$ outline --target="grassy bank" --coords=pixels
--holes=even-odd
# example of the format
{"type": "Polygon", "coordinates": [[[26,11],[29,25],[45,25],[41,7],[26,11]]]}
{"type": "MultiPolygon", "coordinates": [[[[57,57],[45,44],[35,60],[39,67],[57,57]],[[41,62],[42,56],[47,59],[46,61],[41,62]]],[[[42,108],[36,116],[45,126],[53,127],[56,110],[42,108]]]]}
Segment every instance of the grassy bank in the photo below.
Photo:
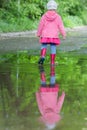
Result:
{"type": "MultiPolygon", "coordinates": [[[[21,31],[32,30],[37,29],[38,24],[39,20],[34,20],[34,21],[29,19],[25,17],[24,19],[20,18],[14,20],[14,17],[13,19],[12,17],[13,21],[4,20],[0,20],[0,32],[16,32],[21,31]]],[[[84,22],[84,19],[81,18],[77,16],[65,16],[67,17],[63,17],[63,19],[65,27],[73,27],[85,25],[87,24],[87,21],[84,22]]]]}

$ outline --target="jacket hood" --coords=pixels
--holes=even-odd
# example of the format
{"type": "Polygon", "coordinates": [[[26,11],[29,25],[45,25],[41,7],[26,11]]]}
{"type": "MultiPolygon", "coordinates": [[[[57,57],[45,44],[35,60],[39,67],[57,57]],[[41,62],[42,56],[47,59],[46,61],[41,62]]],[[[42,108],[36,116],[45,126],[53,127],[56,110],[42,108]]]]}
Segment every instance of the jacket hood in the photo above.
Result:
{"type": "Polygon", "coordinates": [[[45,13],[45,17],[47,21],[52,21],[57,17],[57,13],[54,11],[48,11],[45,13]]]}
{"type": "Polygon", "coordinates": [[[61,120],[61,116],[59,114],[55,113],[48,113],[46,114],[39,119],[46,124],[53,124],[59,122],[61,120]]]}

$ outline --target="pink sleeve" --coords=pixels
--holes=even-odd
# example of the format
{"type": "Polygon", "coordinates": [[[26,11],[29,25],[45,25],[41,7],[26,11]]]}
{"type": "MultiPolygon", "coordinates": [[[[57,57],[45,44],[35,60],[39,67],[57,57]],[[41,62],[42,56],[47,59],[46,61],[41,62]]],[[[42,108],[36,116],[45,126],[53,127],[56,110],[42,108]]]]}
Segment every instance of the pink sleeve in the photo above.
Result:
{"type": "Polygon", "coordinates": [[[37,36],[40,37],[41,36],[44,23],[44,16],[42,16],[42,17],[39,24],[37,31],[37,36]]]}
{"type": "Polygon", "coordinates": [[[66,36],[66,34],[63,22],[61,18],[61,16],[59,16],[59,25],[58,23],[59,30],[62,35],[62,36],[66,36]]]}
{"type": "Polygon", "coordinates": [[[57,112],[60,113],[60,111],[61,111],[64,100],[65,96],[65,92],[62,92],[62,94],[59,98],[57,104],[57,112]]]}
{"type": "Polygon", "coordinates": [[[36,92],[36,98],[38,106],[39,109],[41,114],[43,115],[43,105],[41,100],[40,93],[38,92],[36,92]]]}

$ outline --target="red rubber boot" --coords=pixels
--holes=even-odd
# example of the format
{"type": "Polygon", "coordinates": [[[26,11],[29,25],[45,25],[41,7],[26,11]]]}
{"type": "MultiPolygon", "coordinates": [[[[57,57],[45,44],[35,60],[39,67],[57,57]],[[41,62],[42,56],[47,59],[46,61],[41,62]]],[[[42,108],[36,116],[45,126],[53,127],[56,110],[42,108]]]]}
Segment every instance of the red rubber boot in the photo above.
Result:
{"type": "Polygon", "coordinates": [[[51,66],[50,69],[50,76],[55,76],[55,66],[51,66]]]}
{"type": "Polygon", "coordinates": [[[44,49],[41,49],[41,57],[45,57],[46,53],[46,48],[42,48],[44,49]]]}
{"type": "Polygon", "coordinates": [[[38,62],[38,64],[42,64],[41,65],[44,63],[46,52],[46,48],[43,48],[41,51],[41,57],[38,62]]]}

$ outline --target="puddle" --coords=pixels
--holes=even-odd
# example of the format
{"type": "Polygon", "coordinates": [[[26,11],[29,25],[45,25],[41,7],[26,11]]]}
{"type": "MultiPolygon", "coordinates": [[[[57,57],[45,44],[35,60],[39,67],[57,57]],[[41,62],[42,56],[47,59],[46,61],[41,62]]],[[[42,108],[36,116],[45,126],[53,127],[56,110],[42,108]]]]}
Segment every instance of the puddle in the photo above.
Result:
{"type": "Polygon", "coordinates": [[[69,53],[57,53],[56,61],[56,65],[52,67],[50,66],[49,61],[49,55],[47,55],[45,63],[43,67],[38,67],[37,62],[39,57],[38,55],[34,55],[38,52],[34,51],[33,55],[29,51],[23,51],[25,52],[9,53],[1,55],[0,56],[0,130],[42,130],[47,130],[51,129],[58,130],[58,129],[65,130],[78,130],[76,129],[82,130],[86,130],[87,128],[87,103],[86,98],[87,100],[87,55],[83,54],[69,52],[69,53]],[[59,99],[58,101],[59,97],[61,97],[60,100],[59,99]],[[49,108],[50,105],[52,109],[49,108]],[[65,93],[65,97],[64,99],[64,95],[65,93]]]}
{"type": "MultiPolygon", "coordinates": [[[[40,47],[39,39],[35,37],[34,38],[26,37],[20,37],[22,38],[18,37],[19,38],[15,37],[17,38],[7,39],[0,40],[0,54],[8,53],[10,52],[14,53],[13,52],[15,53],[15,51],[25,51],[23,50],[27,51],[25,50],[30,51],[34,51],[32,50],[36,51],[35,50],[37,51],[38,49],[38,53],[39,55],[40,47]]],[[[67,36],[66,40],[62,40],[61,38],[61,42],[60,46],[57,47],[58,52],[59,51],[66,52],[80,50],[82,47],[86,46],[87,48],[87,33],[86,35],[80,34],[81,35],[77,34],[73,33],[75,34],[69,35],[67,36]]],[[[86,50],[87,52],[87,49],[86,50]]]]}

